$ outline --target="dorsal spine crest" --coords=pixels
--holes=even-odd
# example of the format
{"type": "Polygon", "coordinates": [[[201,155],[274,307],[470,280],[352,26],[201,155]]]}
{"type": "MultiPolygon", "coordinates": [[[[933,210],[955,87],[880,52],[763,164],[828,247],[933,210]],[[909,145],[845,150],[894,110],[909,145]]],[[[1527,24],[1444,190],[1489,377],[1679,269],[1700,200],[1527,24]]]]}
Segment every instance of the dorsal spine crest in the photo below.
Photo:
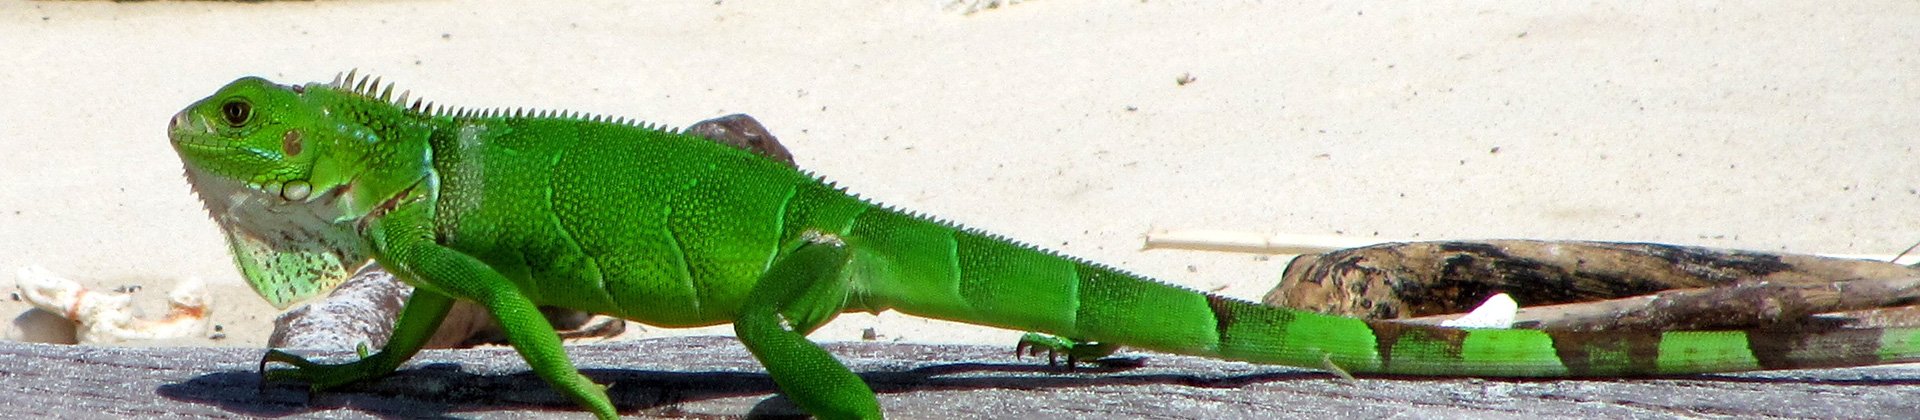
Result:
{"type": "Polygon", "coordinates": [[[447,117],[459,119],[522,118],[556,118],[628,126],[648,130],[672,132],[680,132],[677,128],[621,116],[595,114],[571,110],[555,109],[503,108],[476,108],[440,106],[421,97],[414,97],[409,90],[402,90],[398,97],[393,96],[396,83],[384,83],[380,77],[369,75],[360,75],[357,68],[344,73],[338,73],[327,85],[338,91],[392,105],[410,114],[423,117],[447,117]]]}

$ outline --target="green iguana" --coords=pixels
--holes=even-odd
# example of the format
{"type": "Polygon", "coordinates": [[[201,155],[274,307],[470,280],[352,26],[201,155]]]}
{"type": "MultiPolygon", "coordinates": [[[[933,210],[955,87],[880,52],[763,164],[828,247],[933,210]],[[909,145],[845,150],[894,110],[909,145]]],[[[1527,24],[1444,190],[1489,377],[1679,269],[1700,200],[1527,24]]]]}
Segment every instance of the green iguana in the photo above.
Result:
{"type": "Polygon", "coordinates": [[[1862,365],[1920,361],[1920,328],[1825,331],[1723,331],[1579,333],[1512,329],[1461,330],[1329,316],[1205,294],[867,201],[817,177],[750,152],[652,125],[565,112],[448,109],[392,96],[392,86],[350,74],[327,84],[280,85],[255,77],[241,78],[173,116],[168,130],[191,183],[226,234],[243,276],[265,297],[280,307],[325,289],[371,259],[416,287],[384,348],[349,364],[320,364],[274,349],[261,360],[294,366],[267,371],[268,380],[303,379],[316,391],[389,373],[415,353],[454,300],[472,300],[489,310],[536,375],[602,419],[617,415],[603,388],[578,373],[537,305],[562,306],[671,328],[733,323],[736,334],[793,403],[821,418],[878,418],[882,411],[867,384],[804,335],[844,312],[894,310],[919,316],[1058,335],[1022,340],[1077,357],[1096,356],[1117,344],[1174,353],[1368,374],[1558,377],[1654,375],[1862,365]]]}

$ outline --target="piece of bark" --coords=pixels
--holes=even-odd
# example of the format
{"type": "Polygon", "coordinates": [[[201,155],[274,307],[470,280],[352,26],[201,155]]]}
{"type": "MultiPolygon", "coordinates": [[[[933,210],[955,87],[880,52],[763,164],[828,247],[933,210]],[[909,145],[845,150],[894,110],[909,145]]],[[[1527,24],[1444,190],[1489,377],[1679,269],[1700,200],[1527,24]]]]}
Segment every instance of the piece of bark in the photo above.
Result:
{"type": "MultiPolygon", "coordinates": [[[[1142,368],[1064,372],[1032,360],[1014,360],[1009,347],[855,342],[824,345],[878,390],[881,405],[892,418],[1374,418],[1403,417],[1540,419],[1716,417],[1739,418],[1910,418],[1920,407],[1920,365],[1909,365],[1629,380],[1380,379],[1341,380],[1321,372],[1173,355],[1130,353],[1146,359],[1142,368]]],[[[588,418],[586,414],[533,375],[512,349],[425,350],[392,376],[313,395],[300,383],[262,384],[255,370],[261,348],[127,348],[0,343],[0,373],[9,389],[0,396],[7,418],[188,417],[588,418]]],[[[774,384],[743,347],[726,337],[684,337],[566,347],[587,377],[610,386],[609,393],[622,415],[641,418],[724,417],[795,414],[797,410],[774,394],[774,384]]],[[[348,351],[323,359],[336,362],[353,357],[348,351]]]]}
{"type": "MultiPolygon", "coordinates": [[[[268,339],[268,346],[273,348],[352,349],[363,342],[373,349],[383,346],[394,325],[393,320],[412,289],[396,280],[384,271],[371,270],[361,272],[338,286],[324,298],[283,312],[275,318],[274,329],[268,339]]],[[[444,348],[443,340],[437,333],[435,338],[429,340],[429,348],[444,348]]]]}
{"type": "Polygon", "coordinates": [[[707,138],[719,143],[754,152],[775,161],[783,163],[791,167],[795,166],[792,154],[761,124],[755,119],[745,114],[733,114],[703,121],[686,128],[685,133],[707,138]]]}
{"type": "Polygon", "coordinates": [[[1266,295],[1264,303],[1334,314],[1379,319],[1390,319],[1467,312],[1495,293],[1506,292],[1524,307],[1530,307],[1637,296],[1666,290],[1730,285],[1739,282],[1782,284],[1824,284],[1844,280],[1920,277],[1920,269],[1882,262],[1656,244],[1568,241],[1494,240],[1490,241],[1391,243],[1298,257],[1289,265],[1279,285],[1266,295]]]}
{"type": "MultiPolygon", "coordinates": [[[[371,349],[381,348],[389,338],[402,305],[415,289],[399,281],[383,270],[373,267],[357,274],[339,286],[325,298],[277,315],[267,345],[273,348],[318,349],[353,349],[363,343],[371,349]]],[[[424,348],[463,348],[486,344],[506,344],[505,334],[485,309],[472,302],[462,300],[455,303],[424,348]]],[[[572,309],[541,307],[542,313],[564,339],[610,338],[625,332],[625,321],[617,318],[594,315],[572,309]]]]}
{"type": "MultiPolygon", "coordinates": [[[[275,348],[351,350],[364,343],[371,349],[381,348],[389,338],[399,311],[414,289],[376,266],[358,273],[334,289],[327,297],[285,312],[275,318],[274,329],[268,340],[268,346],[275,348]]],[[[430,348],[469,347],[502,336],[487,311],[469,302],[462,301],[455,304],[425,347],[430,348]]],[[[563,323],[555,328],[567,328],[563,323]]]]}
{"type": "Polygon", "coordinates": [[[1841,327],[1850,328],[1880,328],[1909,327],[1920,325],[1920,304],[1911,306],[1882,308],[1854,311],[1846,311],[1826,314],[1822,314],[1820,318],[1832,317],[1838,319],[1841,327]]]}

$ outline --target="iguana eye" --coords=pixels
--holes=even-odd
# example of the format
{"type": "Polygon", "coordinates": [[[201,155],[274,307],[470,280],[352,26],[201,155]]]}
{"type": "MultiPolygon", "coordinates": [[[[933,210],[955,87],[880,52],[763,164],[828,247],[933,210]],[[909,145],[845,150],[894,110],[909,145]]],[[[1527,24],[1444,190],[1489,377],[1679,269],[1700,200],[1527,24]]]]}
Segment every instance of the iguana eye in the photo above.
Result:
{"type": "Polygon", "coordinates": [[[251,116],[251,105],[243,100],[233,99],[222,104],[221,109],[222,116],[227,124],[234,127],[238,127],[247,123],[251,116]]]}

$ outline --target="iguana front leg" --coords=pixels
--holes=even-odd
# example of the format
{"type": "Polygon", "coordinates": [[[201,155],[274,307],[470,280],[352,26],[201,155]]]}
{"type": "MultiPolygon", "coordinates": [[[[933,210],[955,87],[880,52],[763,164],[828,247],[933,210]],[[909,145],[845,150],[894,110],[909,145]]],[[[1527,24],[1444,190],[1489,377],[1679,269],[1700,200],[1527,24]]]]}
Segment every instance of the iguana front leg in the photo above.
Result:
{"type": "Polygon", "coordinates": [[[311,384],[311,390],[316,392],[365,379],[377,377],[391,372],[415,354],[432,337],[454,301],[450,296],[425,290],[416,290],[404,305],[389,339],[378,353],[368,356],[363,351],[359,360],[342,364],[322,364],[309,361],[303,357],[271,348],[259,363],[267,381],[292,379],[305,381],[311,384]],[[272,362],[280,362],[294,365],[294,369],[265,370],[266,365],[272,362]]]}
{"type": "MultiPolygon", "coordinates": [[[[586,407],[601,419],[616,418],[616,412],[603,387],[580,374],[570,361],[555,330],[532,302],[512,287],[505,278],[468,256],[443,247],[419,248],[415,268],[421,277],[448,279],[442,287],[465,298],[473,299],[487,309],[501,326],[509,342],[530,366],[535,373],[578,405],[586,407]]],[[[416,291],[416,296],[426,291],[416,291]]]]}
{"type": "Polygon", "coordinates": [[[616,412],[603,387],[581,375],[569,360],[554,329],[529,298],[520,292],[511,281],[478,259],[437,243],[431,227],[431,200],[420,199],[417,194],[401,200],[400,204],[386,215],[371,222],[367,231],[378,261],[393,273],[416,286],[416,299],[423,293],[446,295],[473,301],[487,309],[501,326],[508,340],[537,375],[563,394],[603,419],[617,418],[616,412]]]}
{"type": "Polygon", "coordinates": [[[734,323],[736,335],[765,367],[784,394],[798,406],[821,419],[876,419],[881,417],[877,399],[865,382],[823,349],[806,339],[805,335],[834,317],[845,307],[850,288],[841,272],[850,259],[849,249],[836,237],[811,231],[804,234],[795,248],[774,262],[749,292],[734,323]]]}

